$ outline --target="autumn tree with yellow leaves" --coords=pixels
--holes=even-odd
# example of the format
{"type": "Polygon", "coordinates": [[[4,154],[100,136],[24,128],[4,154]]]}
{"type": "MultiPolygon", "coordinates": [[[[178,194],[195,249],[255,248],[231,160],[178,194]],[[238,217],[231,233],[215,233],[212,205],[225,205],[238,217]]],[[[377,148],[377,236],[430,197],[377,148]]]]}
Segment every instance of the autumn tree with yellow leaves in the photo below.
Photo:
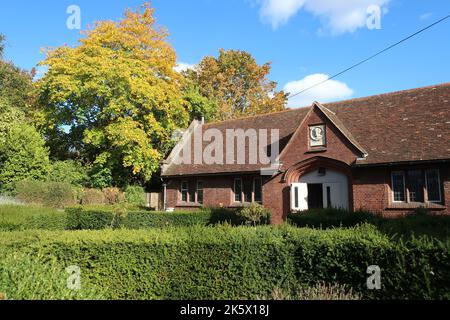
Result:
{"type": "Polygon", "coordinates": [[[218,57],[207,56],[198,64],[194,70],[190,70],[186,72],[187,77],[199,88],[201,94],[208,99],[216,104],[217,108],[214,115],[214,120],[225,120],[266,113],[281,111],[285,109],[287,101],[287,94],[282,91],[276,91],[277,83],[268,79],[271,68],[271,63],[266,63],[260,66],[251,54],[247,52],[238,50],[225,50],[221,49],[218,57]]]}
{"type": "Polygon", "coordinates": [[[156,25],[153,8],[146,4],[138,11],[127,10],[121,22],[101,21],[85,32],[77,47],[64,46],[47,51],[46,59],[40,64],[47,67],[48,71],[43,78],[38,81],[39,102],[47,117],[46,135],[54,157],[63,158],[76,157],[94,166],[97,171],[112,175],[116,185],[121,185],[134,182],[148,182],[159,169],[160,163],[171,144],[171,135],[174,130],[188,125],[189,116],[182,93],[184,78],[174,70],[176,63],[176,53],[167,40],[168,32],[156,25]]]}

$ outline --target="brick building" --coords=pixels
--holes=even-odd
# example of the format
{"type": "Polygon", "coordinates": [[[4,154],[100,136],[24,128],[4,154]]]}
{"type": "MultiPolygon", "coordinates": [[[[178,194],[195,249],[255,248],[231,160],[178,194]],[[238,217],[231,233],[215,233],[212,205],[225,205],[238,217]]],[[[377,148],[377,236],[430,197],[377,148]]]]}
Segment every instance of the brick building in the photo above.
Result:
{"type": "Polygon", "coordinates": [[[167,209],[195,209],[201,207],[241,207],[253,202],[260,203],[272,210],[274,223],[281,223],[289,212],[316,208],[337,207],[352,210],[362,209],[393,216],[411,213],[417,208],[424,207],[437,214],[450,214],[450,83],[328,104],[315,103],[310,107],[222,122],[205,124],[199,121],[193,122],[163,165],[162,173],[165,184],[165,205],[167,209]],[[229,157],[230,149],[216,149],[225,141],[217,141],[220,132],[225,138],[230,130],[244,134],[244,157],[239,160],[239,140],[232,144],[233,156],[229,157]],[[250,139],[253,133],[267,132],[265,140],[259,133],[258,150],[265,149],[265,157],[273,159],[270,165],[254,162],[250,139]],[[199,161],[195,152],[210,154],[216,160],[222,157],[228,161],[199,161]],[[208,135],[201,136],[200,143],[196,137],[199,131],[208,135]],[[190,153],[188,161],[179,160],[190,153]]]}

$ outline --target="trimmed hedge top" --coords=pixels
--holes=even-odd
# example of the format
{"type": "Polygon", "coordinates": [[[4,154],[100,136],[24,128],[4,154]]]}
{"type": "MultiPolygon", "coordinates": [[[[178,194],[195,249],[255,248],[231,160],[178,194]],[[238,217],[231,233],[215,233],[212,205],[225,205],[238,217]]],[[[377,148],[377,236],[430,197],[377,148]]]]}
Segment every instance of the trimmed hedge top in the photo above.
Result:
{"type": "Polygon", "coordinates": [[[242,224],[234,212],[225,210],[204,210],[197,212],[177,212],[173,213],[146,211],[140,211],[135,208],[130,209],[118,206],[103,207],[88,206],[87,208],[82,206],[67,208],[64,212],[52,209],[24,206],[0,206],[0,231],[13,231],[38,229],[45,230],[91,230],[114,229],[142,229],[155,228],[182,227],[200,225],[204,226],[217,224],[226,222],[230,224],[237,225],[242,224]]]}
{"type": "MultiPolygon", "coordinates": [[[[249,228],[245,227],[201,227],[140,230],[114,230],[63,232],[35,231],[0,233],[0,256],[17,252],[33,257],[42,257],[42,264],[49,260],[59,261],[62,271],[68,266],[75,265],[81,268],[85,289],[89,292],[100,292],[108,299],[256,299],[267,296],[277,288],[287,292],[294,288],[312,286],[320,282],[344,284],[362,294],[364,298],[397,299],[450,299],[450,244],[427,238],[413,239],[406,242],[392,240],[380,233],[372,226],[365,225],[358,228],[327,230],[298,229],[290,226],[249,228]],[[367,291],[367,266],[378,265],[382,271],[382,291],[367,291]]],[[[20,278],[15,282],[6,282],[0,290],[7,293],[20,284],[20,278]]],[[[19,261],[0,267],[0,272],[12,272],[19,261]]],[[[54,281],[54,275],[44,272],[39,280],[46,283],[54,281]]]]}

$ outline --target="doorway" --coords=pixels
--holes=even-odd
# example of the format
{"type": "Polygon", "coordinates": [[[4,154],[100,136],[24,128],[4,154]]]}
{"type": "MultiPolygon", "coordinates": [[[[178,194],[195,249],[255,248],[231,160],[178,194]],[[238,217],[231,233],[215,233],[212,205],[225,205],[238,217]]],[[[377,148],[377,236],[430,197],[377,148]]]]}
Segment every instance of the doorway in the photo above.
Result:
{"type": "Polygon", "coordinates": [[[311,209],[323,209],[324,207],[324,203],[323,198],[324,200],[323,188],[323,184],[308,184],[308,208],[311,209]]]}
{"type": "Polygon", "coordinates": [[[334,208],[349,209],[349,185],[347,176],[342,173],[328,169],[326,170],[316,170],[308,173],[300,177],[299,182],[294,185],[303,186],[305,187],[297,189],[302,191],[298,198],[306,200],[301,205],[299,211],[303,211],[309,209],[315,209],[334,208]]]}

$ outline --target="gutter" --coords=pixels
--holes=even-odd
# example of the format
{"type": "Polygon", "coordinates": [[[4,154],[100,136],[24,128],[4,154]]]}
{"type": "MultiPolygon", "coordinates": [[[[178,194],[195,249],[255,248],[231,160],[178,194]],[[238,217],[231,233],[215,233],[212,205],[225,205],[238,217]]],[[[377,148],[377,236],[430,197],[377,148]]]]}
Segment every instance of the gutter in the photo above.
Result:
{"type": "Polygon", "coordinates": [[[383,163],[363,164],[365,163],[360,164],[356,163],[350,166],[353,167],[359,168],[366,167],[375,167],[390,166],[407,165],[422,164],[426,164],[445,163],[450,162],[450,159],[440,159],[436,160],[421,160],[407,161],[387,162],[383,163]]]}

